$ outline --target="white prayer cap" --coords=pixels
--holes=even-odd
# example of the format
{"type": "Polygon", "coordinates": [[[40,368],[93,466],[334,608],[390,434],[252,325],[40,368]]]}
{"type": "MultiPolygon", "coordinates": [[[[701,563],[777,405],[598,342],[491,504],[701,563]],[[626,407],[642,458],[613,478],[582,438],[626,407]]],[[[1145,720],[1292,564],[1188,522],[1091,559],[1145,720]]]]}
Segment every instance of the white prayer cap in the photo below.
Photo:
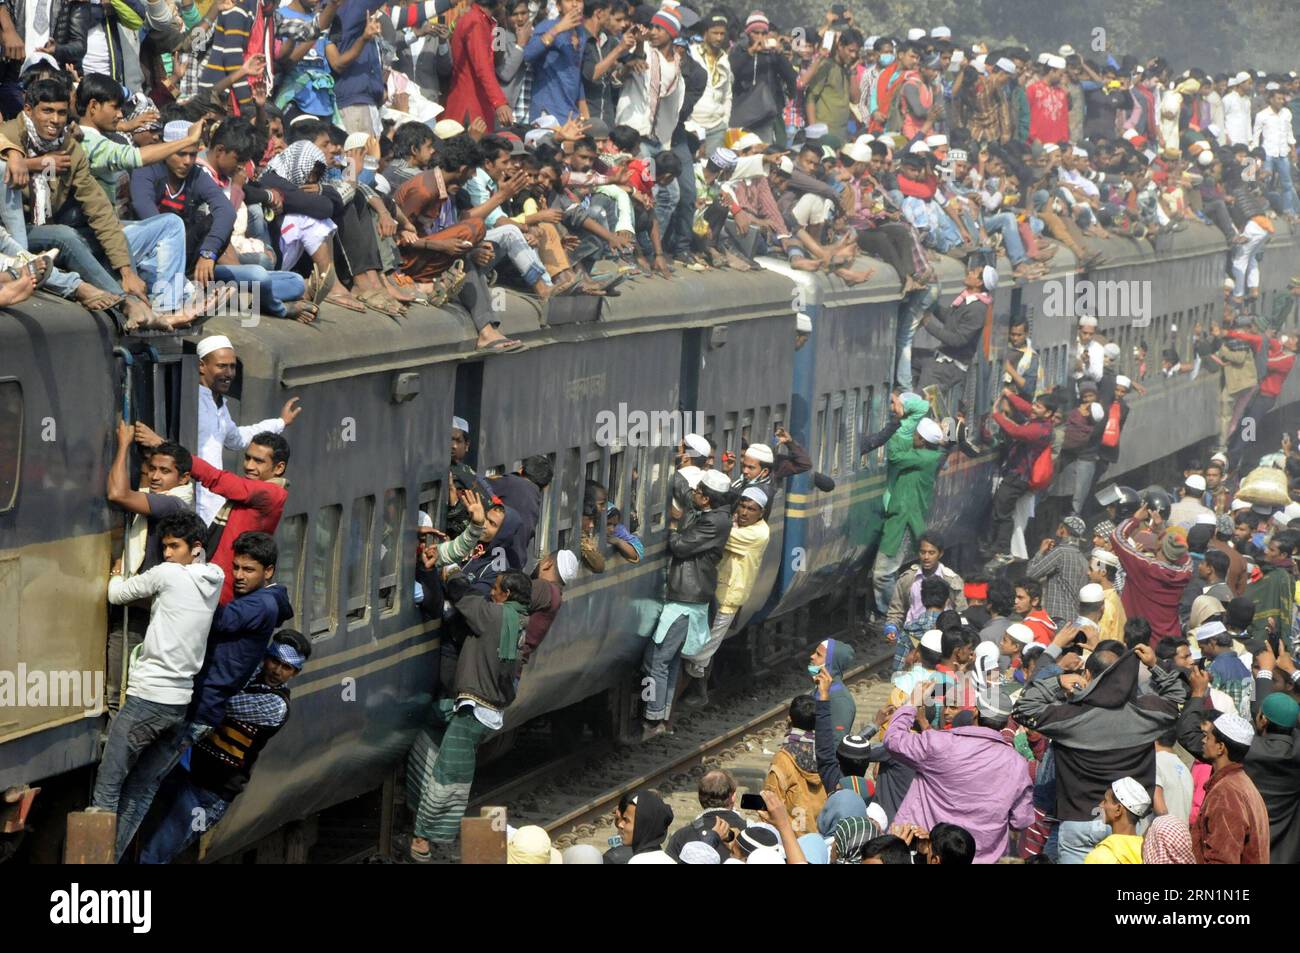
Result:
{"type": "Polygon", "coordinates": [[[851,162],[862,163],[867,163],[871,161],[873,155],[869,144],[862,143],[855,141],[844,146],[841,151],[844,156],[848,158],[851,162]]]}
{"type": "Polygon", "coordinates": [[[877,139],[873,134],[865,133],[854,139],[855,143],[869,146],[869,145],[877,139]]]}
{"type": "Polygon", "coordinates": [[[1085,315],[1079,319],[1078,324],[1080,328],[1091,328],[1095,329],[1098,325],[1097,317],[1085,315]]]}
{"type": "Polygon", "coordinates": [[[167,123],[163,129],[162,141],[168,143],[177,142],[187,138],[189,136],[193,123],[183,120],[174,120],[167,123]]]}
{"type": "Polygon", "coordinates": [[[941,25],[932,29],[930,32],[930,38],[947,39],[951,38],[952,33],[950,28],[941,25]]]}
{"type": "Polygon", "coordinates": [[[779,161],[778,166],[780,171],[787,175],[791,175],[795,169],[792,160],[787,156],[782,156],[779,161]]]}
{"type": "Polygon", "coordinates": [[[1118,557],[1112,552],[1103,548],[1097,547],[1092,550],[1091,555],[1092,560],[1107,566],[1117,568],[1121,565],[1118,557]]]}
{"type": "Polygon", "coordinates": [[[1006,634],[1015,641],[1025,645],[1034,642],[1034,633],[1032,629],[1023,623],[1011,623],[1006,630],[1006,634]]]}
{"type": "Polygon", "coordinates": [[[1104,418],[1105,413],[1099,402],[1093,402],[1090,406],[1090,416],[1094,422],[1099,422],[1104,418]]]}
{"type": "Polygon", "coordinates": [[[1220,635],[1225,634],[1227,630],[1223,623],[1217,620],[1207,622],[1196,628],[1193,632],[1196,641],[1200,642],[1215,639],[1220,635]]]}
{"type": "Polygon", "coordinates": [[[1103,588],[1099,584],[1093,583],[1088,583],[1079,590],[1079,600],[1080,604],[1094,604],[1103,602],[1105,597],[1103,588]]]}
{"type": "Polygon", "coordinates": [[[766,444],[760,443],[750,443],[743,452],[743,456],[750,457],[760,462],[769,464],[774,461],[774,455],[771,447],[766,444]]]}
{"type": "Polygon", "coordinates": [[[1045,155],[1049,155],[1059,150],[1059,144],[1050,142],[1042,145],[1042,150],[1045,155]]]}
{"type": "Polygon", "coordinates": [[[926,145],[933,149],[947,146],[949,141],[946,135],[936,134],[926,137],[925,142],[926,145]]]}
{"type": "Polygon", "coordinates": [[[712,452],[711,446],[707,440],[698,434],[687,434],[683,441],[692,456],[708,458],[712,452]]]}
{"type": "Polygon", "coordinates": [[[1076,52],[1072,46],[1068,44],[1064,44],[1058,48],[1058,54],[1062,57],[1067,57],[1075,54],[1076,52]]]}
{"type": "Polygon", "coordinates": [[[1206,482],[1202,476],[1194,474],[1186,478],[1184,485],[1195,492],[1202,493],[1206,491],[1206,482]]]}
{"type": "Polygon", "coordinates": [[[361,132],[353,132],[346,137],[343,150],[348,151],[355,149],[365,148],[369,139],[369,134],[361,132]]]}
{"type": "Polygon", "coordinates": [[[579,565],[578,557],[571,550],[559,550],[556,555],[556,567],[562,583],[567,586],[578,575],[579,565]]]}
{"type": "Polygon", "coordinates": [[[1211,456],[1210,461],[1212,463],[1218,463],[1226,467],[1229,462],[1228,456],[1224,452],[1220,451],[1211,456]]]}
{"type": "Polygon", "coordinates": [[[784,865],[785,859],[776,847],[761,846],[748,853],[745,863],[750,864],[761,864],[784,865]]]}
{"type": "Polygon", "coordinates": [[[1105,357],[1113,359],[1117,359],[1121,355],[1121,350],[1118,344],[1114,342],[1107,342],[1102,349],[1105,357]]]}
{"type": "Polygon", "coordinates": [[[731,483],[727,476],[723,473],[717,470],[710,469],[703,474],[700,481],[702,486],[716,493],[725,493],[730,489],[731,483]]]}
{"type": "Polygon", "coordinates": [[[1075,157],[1084,158],[1089,158],[1089,153],[1084,149],[1076,146],[1072,148],[1072,153],[1075,157]]]}
{"type": "Polygon", "coordinates": [[[757,487],[747,487],[741,494],[742,499],[748,499],[754,502],[761,508],[766,508],[768,501],[768,496],[763,490],[757,487]]]}
{"type": "Polygon", "coordinates": [[[927,34],[926,30],[922,28],[912,28],[908,30],[907,37],[909,41],[915,42],[920,40],[926,38],[927,34]]]}
{"type": "Polygon", "coordinates": [[[1250,502],[1235,497],[1230,504],[1230,511],[1235,512],[1242,510],[1249,510],[1252,505],[1250,502]]]}
{"type": "Polygon", "coordinates": [[[1117,375],[1115,382],[1116,386],[1123,387],[1126,389],[1131,389],[1132,385],[1131,379],[1124,375],[1117,375]]]}
{"type": "Polygon", "coordinates": [[[1203,513],[1198,515],[1195,519],[1194,525],[1206,525],[1217,526],[1218,521],[1216,516],[1212,514],[1203,513]]]}
{"type": "Polygon", "coordinates": [[[1149,811],[1152,803],[1150,795],[1140,783],[1131,777],[1124,777],[1115,781],[1111,785],[1111,789],[1117,801],[1136,817],[1142,817],[1149,811]]]}
{"type": "Polygon", "coordinates": [[[1203,167],[1209,167],[1215,160],[1215,155],[1209,150],[1205,150],[1198,155],[1197,160],[1199,165],[1203,167]]]}
{"type": "Polygon", "coordinates": [[[1267,92],[1271,92],[1280,90],[1280,85],[1275,82],[1270,82],[1266,84],[1265,89],[1267,92]]]}
{"type": "Polygon", "coordinates": [[[233,349],[234,346],[228,337],[223,335],[214,335],[203,338],[199,341],[195,352],[200,360],[214,351],[222,349],[233,349]]]}
{"type": "Polygon", "coordinates": [[[1062,57],[1058,55],[1049,55],[1046,60],[1046,64],[1049,68],[1057,70],[1064,70],[1066,67],[1066,60],[1062,57]]]}
{"type": "Polygon", "coordinates": [[[749,149],[765,145],[761,138],[751,132],[746,132],[737,139],[732,148],[737,153],[745,151],[749,149]]]}
{"type": "Polygon", "coordinates": [[[1249,746],[1255,737],[1255,733],[1251,723],[1234,711],[1221,714],[1213,723],[1215,732],[1224,737],[1240,745],[1249,746]]]}
{"type": "Polygon", "coordinates": [[[561,124],[556,117],[548,113],[542,113],[534,123],[535,126],[542,129],[555,130],[560,128],[561,124]]]}
{"type": "Polygon", "coordinates": [[[965,162],[969,161],[969,157],[967,151],[963,149],[951,149],[949,152],[949,160],[954,163],[957,162],[965,162]]]}
{"type": "Polygon", "coordinates": [[[1008,58],[1002,57],[996,61],[995,66],[1003,71],[1014,75],[1016,71],[1015,63],[1008,58]]]}
{"type": "Polygon", "coordinates": [[[908,150],[909,154],[927,154],[931,152],[930,148],[924,140],[919,140],[912,143],[908,150]]]}
{"type": "Polygon", "coordinates": [[[982,282],[986,290],[991,292],[997,288],[999,276],[996,268],[990,265],[985,265],[982,270],[981,275],[982,282]]]}
{"type": "Polygon", "coordinates": [[[1045,52],[1038,55],[1037,60],[1038,65],[1045,65],[1052,54],[1045,52]]]}
{"type": "Polygon", "coordinates": [[[457,416],[453,416],[451,422],[452,429],[458,430],[468,436],[470,432],[470,426],[465,419],[457,416]]]}
{"type": "Polygon", "coordinates": [[[433,128],[434,133],[437,138],[443,140],[450,139],[465,132],[465,127],[460,123],[451,119],[442,119],[437,122],[433,128]]]}
{"type": "Polygon", "coordinates": [[[942,428],[938,422],[930,418],[924,418],[918,423],[916,431],[926,443],[933,445],[940,444],[943,440],[943,432],[942,428]]]}
{"type": "Polygon", "coordinates": [[[806,334],[810,334],[812,330],[812,319],[808,314],[800,312],[796,317],[796,329],[797,333],[806,334]]]}
{"type": "Polygon", "coordinates": [[[824,123],[816,123],[805,127],[804,131],[806,139],[810,140],[823,138],[830,133],[829,125],[824,123]]]}
{"type": "Polygon", "coordinates": [[[879,802],[873,801],[867,808],[867,815],[868,819],[875,821],[880,830],[887,830],[889,825],[888,817],[879,802]]]}
{"type": "Polygon", "coordinates": [[[920,641],[921,647],[937,653],[942,651],[942,632],[937,629],[932,629],[925,632],[920,641]]]}
{"type": "Polygon", "coordinates": [[[716,865],[721,865],[721,858],[715,849],[702,841],[690,841],[681,848],[679,855],[681,864],[716,865]]]}
{"type": "Polygon", "coordinates": [[[1206,130],[1212,138],[1218,139],[1221,133],[1221,131],[1219,127],[1213,124],[1206,125],[1206,130]]]}

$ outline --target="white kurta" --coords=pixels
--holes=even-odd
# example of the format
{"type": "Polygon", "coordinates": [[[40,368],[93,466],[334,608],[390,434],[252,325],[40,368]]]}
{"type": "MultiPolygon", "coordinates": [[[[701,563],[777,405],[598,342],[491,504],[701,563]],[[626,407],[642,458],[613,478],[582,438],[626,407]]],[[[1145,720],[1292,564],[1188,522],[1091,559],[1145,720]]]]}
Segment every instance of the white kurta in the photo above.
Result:
{"type": "MultiPolygon", "coordinates": [[[[286,425],[282,417],[270,418],[249,426],[239,427],[233,421],[226,400],[218,406],[210,389],[199,384],[197,456],[217,469],[223,469],[223,449],[240,450],[246,448],[257,434],[264,432],[282,433],[286,425]]],[[[205,523],[210,523],[225,502],[225,497],[196,485],[195,510],[205,523]]]]}

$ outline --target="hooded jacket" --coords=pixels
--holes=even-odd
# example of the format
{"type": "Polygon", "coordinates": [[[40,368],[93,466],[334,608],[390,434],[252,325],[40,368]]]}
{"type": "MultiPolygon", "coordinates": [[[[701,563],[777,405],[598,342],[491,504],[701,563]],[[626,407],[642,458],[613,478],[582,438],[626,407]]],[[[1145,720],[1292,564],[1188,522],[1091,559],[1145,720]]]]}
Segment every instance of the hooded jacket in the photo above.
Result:
{"type": "Polygon", "coordinates": [[[201,725],[216,726],[223,721],[227,701],[241,691],[258,669],[273,633],[294,615],[287,591],[283,586],[273,583],[219,606],[213,617],[204,663],[194,680],[194,688],[189,719],[201,725]]]}
{"type": "Polygon", "coordinates": [[[935,480],[945,458],[943,451],[927,447],[917,448],[913,446],[913,437],[920,421],[929,412],[929,404],[921,397],[913,395],[904,400],[904,416],[896,431],[886,442],[887,486],[885,501],[885,520],[880,543],[880,550],[890,556],[895,555],[902,544],[905,532],[910,531],[915,541],[925,532],[928,513],[933,497],[935,480]]]}
{"type": "Polygon", "coordinates": [[[1187,697],[1187,686],[1180,673],[1154,668],[1149,673],[1154,693],[1136,696],[1140,662],[1130,650],[1072,699],[1060,685],[1060,677],[1036,678],[1024,690],[1011,715],[1019,725],[1035,730],[1052,741],[1058,775],[1056,816],[1063,821],[1089,821],[1112,780],[1129,775],[1150,791],[1155,787],[1155,739],[1176,723],[1179,707],[1187,697]]]}
{"type": "Polygon", "coordinates": [[[771,761],[764,787],[779,796],[792,816],[801,811],[804,818],[811,822],[819,814],[827,799],[827,792],[817,768],[814,732],[800,732],[796,730],[790,735],[771,761]]]}
{"type": "Polygon", "coordinates": [[[187,566],[166,562],[127,580],[115,575],[109,579],[108,599],[112,605],[121,605],[152,596],[150,619],[140,653],[129,670],[127,694],[158,704],[184,706],[190,702],[195,676],[202,666],[212,618],[217,607],[225,575],[220,567],[211,563],[193,563],[187,566]]]}
{"type": "MultiPolygon", "coordinates": [[[[856,703],[852,695],[842,681],[843,675],[852,667],[855,660],[855,651],[851,645],[834,639],[826,639],[825,666],[833,678],[830,693],[830,708],[832,719],[832,731],[834,742],[837,746],[846,735],[852,734],[856,717],[856,703]]],[[[816,695],[815,687],[810,694],[816,695]]]]}
{"type": "MultiPolygon", "coordinates": [[[[444,591],[466,622],[468,632],[461,647],[456,665],[454,688],[456,701],[467,700],[498,712],[504,711],[515,699],[515,678],[517,662],[500,658],[500,637],[504,611],[500,605],[475,591],[463,573],[454,573],[445,582],[444,591]]],[[[520,618],[520,637],[527,630],[528,616],[524,613],[520,618]]]]}

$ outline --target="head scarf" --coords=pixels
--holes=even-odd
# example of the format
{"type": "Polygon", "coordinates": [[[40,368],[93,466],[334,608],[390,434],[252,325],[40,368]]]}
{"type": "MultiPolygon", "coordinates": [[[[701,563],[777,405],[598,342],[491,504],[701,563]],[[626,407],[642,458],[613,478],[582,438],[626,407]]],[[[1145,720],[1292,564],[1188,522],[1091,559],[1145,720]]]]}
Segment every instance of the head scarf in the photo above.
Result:
{"type": "Polygon", "coordinates": [[[270,171],[275,173],[297,188],[306,185],[317,165],[326,166],[326,156],[312,141],[300,140],[293,143],[271,160],[268,167],[270,171]]]}
{"type": "Polygon", "coordinates": [[[879,835],[879,829],[874,822],[865,817],[846,817],[837,822],[833,834],[836,853],[835,864],[860,864],[862,859],[862,851],[867,842],[879,835]]]}
{"type": "Polygon", "coordinates": [[[864,799],[855,792],[847,789],[841,789],[830,795],[817,817],[818,832],[824,836],[832,836],[839,822],[843,819],[853,817],[866,818],[867,806],[864,799]]]}
{"type": "Polygon", "coordinates": [[[1142,861],[1146,864],[1195,864],[1196,860],[1193,851],[1190,831],[1187,823],[1172,815],[1159,815],[1152,821],[1144,836],[1142,848],[1142,861]]]}
{"type": "Polygon", "coordinates": [[[798,843],[808,864],[829,865],[829,850],[824,837],[816,833],[809,833],[798,838],[798,843]]]}
{"type": "Polygon", "coordinates": [[[560,853],[551,846],[550,837],[542,827],[530,825],[518,829],[507,845],[507,864],[523,864],[527,865],[560,864],[562,860],[560,853]]]}
{"type": "Polygon", "coordinates": [[[634,819],[631,847],[634,856],[640,854],[660,850],[674,818],[671,808],[666,805],[660,796],[653,791],[643,790],[633,797],[632,802],[636,808],[634,819]]]}

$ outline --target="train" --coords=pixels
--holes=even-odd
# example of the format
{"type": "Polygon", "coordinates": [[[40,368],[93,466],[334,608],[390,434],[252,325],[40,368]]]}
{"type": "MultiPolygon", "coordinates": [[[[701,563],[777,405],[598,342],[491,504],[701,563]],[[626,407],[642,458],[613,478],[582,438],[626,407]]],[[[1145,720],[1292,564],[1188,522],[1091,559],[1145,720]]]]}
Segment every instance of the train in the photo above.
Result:
{"type": "MultiPolygon", "coordinates": [[[[44,293],[0,313],[0,671],[96,672],[105,665],[107,569],[124,520],[103,498],[118,413],[193,447],[198,383],[194,344],[202,334],[225,333],[236,345],[240,366],[230,401],[237,422],[272,417],[288,396],[299,396],[303,413],[286,433],[292,449],[276,579],[289,589],[297,627],[313,640],[314,654],[293,686],[292,718],[261,758],[251,783],[201,845],[204,860],[240,859],[296,822],[390,783],[429,707],[440,635],[414,604],[418,514],[440,525],[446,504],[451,416],[470,422],[471,464],[488,475],[513,471],[526,456],[545,453],[554,465],[531,555],[578,547],[586,481],[601,482],[624,514],[635,513],[646,556],[636,565],[611,556],[603,573],[584,572],[567,587],[563,609],[525,672],[497,748],[521,727],[577,710],[617,734],[632,724],[640,691],[633,670],[662,605],[674,447],[671,440],[598,437],[598,422],[624,407],[650,414],[684,412],[721,455],[787,428],[835,487],[819,492],[810,472],[794,476],[772,502],[772,534],[759,577],[719,660],[761,671],[798,650],[862,592],[882,524],[885,452],[864,450],[864,437],[885,425],[894,373],[901,292],[887,266],[862,258],[876,275],[859,286],[764,258],[762,270],[710,272],[630,280],[619,297],[539,300],[510,292],[501,295],[501,330],[529,344],[522,353],[475,354],[468,315],[456,308],[414,307],[401,319],[326,307],[314,325],[234,315],[213,318],[197,333],[120,336],[111,320],[44,293]],[[812,319],[809,337],[795,336],[799,311],[812,319]]],[[[1107,262],[1086,275],[1092,281],[1146,282],[1150,320],[1100,313],[1100,333],[1121,345],[1121,371],[1135,377],[1135,346],[1146,341],[1156,364],[1131,404],[1120,459],[1106,477],[1135,480],[1215,438],[1219,386],[1215,374],[1160,375],[1158,353],[1171,343],[1187,356],[1194,327],[1213,323],[1223,310],[1224,242],[1217,230],[1195,223],[1159,243],[1115,237],[1106,242],[1107,262]]],[[[55,830],[54,812],[85,804],[106,718],[81,707],[0,707],[0,785],[41,784],[35,815],[55,830]]],[[[1076,319],[1057,303],[1077,264],[1064,248],[1040,280],[998,283],[994,340],[1004,341],[1008,315],[1028,315],[1045,387],[1068,381],[1076,319]]],[[[998,457],[990,450],[975,456],[954,454],[939,478],[930,522],[952,549],[975,545],[984,533],[998,457]]],[[[1268,309],[1295,267],[1296,236],[1281,222],[1266,251],[1260,307],[1268,309]]],[[[981,358],[972,366],[966,401],[975,415],[993,406],[1001,369],[981,358]]],[[[942,256],[936,268],[945,300],[961,290],[964,266],[942,256]]],[[[1300,397],[1292,378],[1273,412],[1280,419],[1300,397]]],[[[922,328],[914,345],[919,353],[935,345],[922,328]]]]}

